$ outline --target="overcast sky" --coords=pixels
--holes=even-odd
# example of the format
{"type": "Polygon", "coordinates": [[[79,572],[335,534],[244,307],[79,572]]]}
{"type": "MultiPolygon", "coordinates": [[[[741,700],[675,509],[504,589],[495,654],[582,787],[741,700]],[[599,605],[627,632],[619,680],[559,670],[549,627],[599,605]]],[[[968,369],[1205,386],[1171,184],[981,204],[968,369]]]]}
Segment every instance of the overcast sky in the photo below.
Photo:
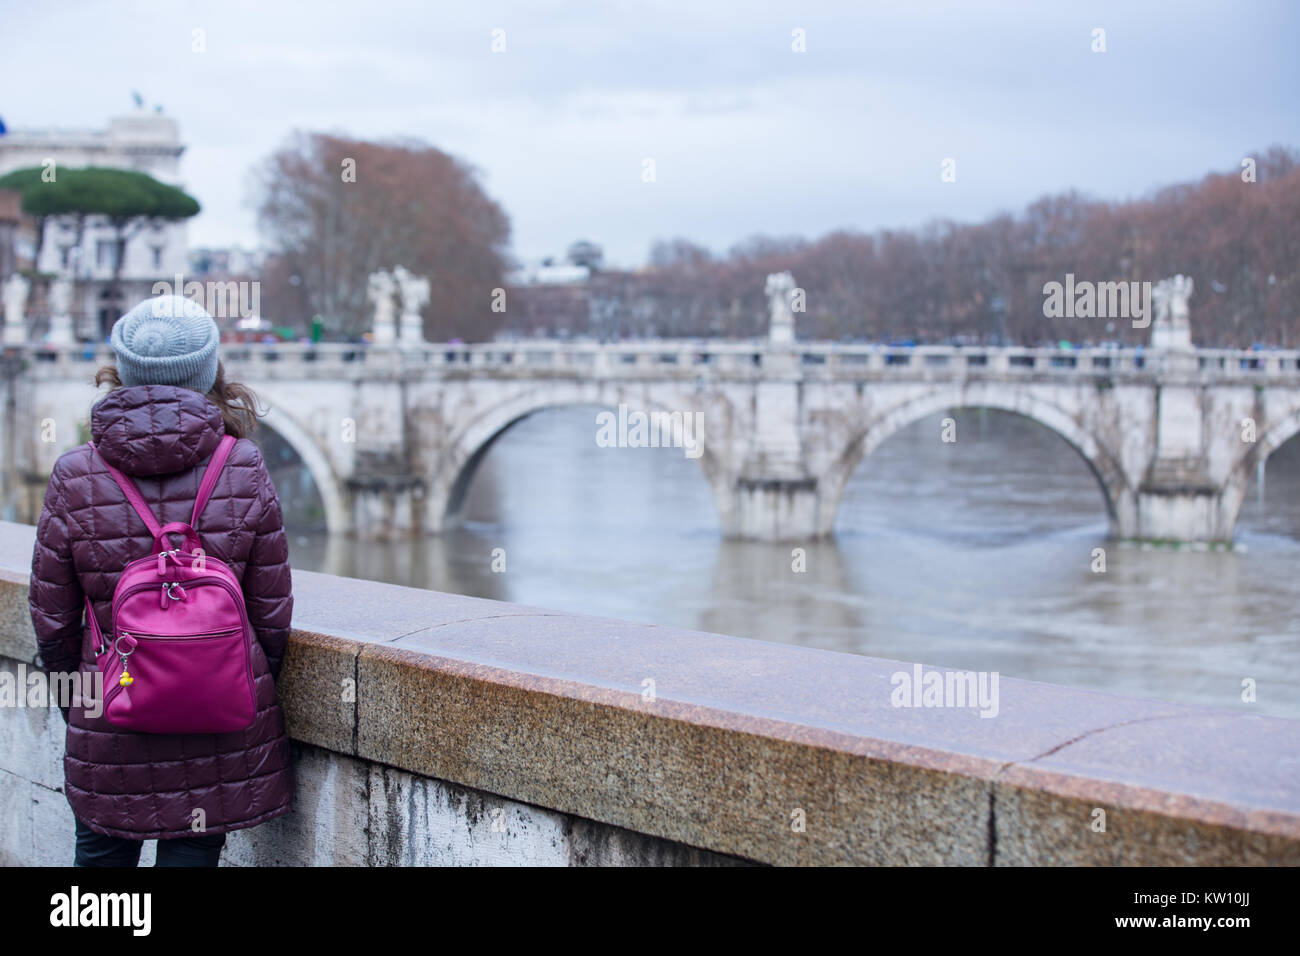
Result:
{"type": "Polygon", "coordinates": [[[471,162],[512,221],[512,251],[524,260],[559,252],[580,236],[599,242],[616,265],[640,265],[654,239],[685,236],[719,251],[754,233],[816,237],[838,228],[911,227],[939,217],[972,222],[1070,187],[1104,198],[1136,197],[1159,185],[1238,168],[1243,157],[1275,143],[1300,147],[1300,4],[1291,2],[945,3],[664,3],[334,2],[0,2],[0,115],[10,127],[103,126],[110,115],[130,111],[132,89],[179,120],[184,141],[183,178],[205,208],[191,226],[191,245],[258,245],[246,171],[297,127],[371,137],[416,136],[471,162]],[[956,159],[956,183],[941,182],[941,161],[956,159]],[[206,31],[206,53],[192,52],[193,29],[206,31]],[[1096,27],[1105,29],[1106,53],[1091,52],[1096,27]],[[493,29],[504,30],[506,52],[492,53],[493,29]],[[791,50],[795,29],[806,31],[806,53],[791,50]],[[656,183],[641,181],[646,158],[655,160],[656,183]]]}

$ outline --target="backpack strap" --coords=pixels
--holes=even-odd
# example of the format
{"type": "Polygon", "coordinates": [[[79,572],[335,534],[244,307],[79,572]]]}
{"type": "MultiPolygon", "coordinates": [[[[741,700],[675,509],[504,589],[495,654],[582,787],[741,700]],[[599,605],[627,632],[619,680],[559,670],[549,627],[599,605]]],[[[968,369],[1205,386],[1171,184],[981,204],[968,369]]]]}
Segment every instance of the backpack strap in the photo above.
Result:
{"type": "Polygon", "coordinates": [[[128,501],[143,521],[153,537],[157,537],[161,526],[147,504],[134,483],[130,478],[114,466],[106,461],[92,442],[90,446],[100,458],[111,476],[124,493],[128,501]]]}
{"type": "Polygon", "coordinates": [[[90,628],[93,641],[94,651],[97,658],[103,655],[107,649],[90,600],[88,596],[84,596],[86,617],[87,622],[90,628]]]}
{"type": "Polygon", "coordinates": [[[212,492],[236,441],[235,437],[227,434],[223,436],[218,446],[212,455],[204,473],[196,498],[190,524],[191,527],[197,529],[198,520],[212,492]]]}
{"type": "MultiPolygon", "coordinates": [[[[194,527],[213,490],[226,461],[236,441],[234,436],[224,435],[210,458],[201,480],[192,515],[190,526],[194,527]]],[[[162,528],[133,481],[127,475],[105,460],[93,443],[89,444],[100,460],[155,539],[159,538],[162,528]]]]}

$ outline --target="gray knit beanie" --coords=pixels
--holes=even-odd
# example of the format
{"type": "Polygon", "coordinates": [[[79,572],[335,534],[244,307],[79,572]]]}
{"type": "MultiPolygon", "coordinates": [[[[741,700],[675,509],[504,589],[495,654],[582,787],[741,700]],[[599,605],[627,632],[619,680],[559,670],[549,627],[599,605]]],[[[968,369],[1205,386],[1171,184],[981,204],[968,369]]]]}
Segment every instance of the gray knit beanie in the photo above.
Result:
{"type": "Polygon", "coordinates": [[[219,331],[214,320],[204,308],[192,300],[177,296],[159,296],[140,303],[116,321],[111,331],[110,343],[116,354],[119,377],[123,386],[150,384],[174,385],[205,393],[211,389],[217,374],[219,331]]]}

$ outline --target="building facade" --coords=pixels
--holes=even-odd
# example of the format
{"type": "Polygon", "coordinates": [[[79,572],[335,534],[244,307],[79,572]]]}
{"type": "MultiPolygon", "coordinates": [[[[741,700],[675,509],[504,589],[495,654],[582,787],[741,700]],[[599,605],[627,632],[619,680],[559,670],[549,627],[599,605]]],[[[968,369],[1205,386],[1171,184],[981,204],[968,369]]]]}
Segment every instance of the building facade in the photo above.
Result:
{"type": "MultiPolygon", "coordinates": [[[[87,218],[79,243],[74,222],[51,219],[46,222],[35,271],[51,276],[65,276],[74,280],[73,321],[79,339],[103,340],[114,321],[133,303],[151,295],[155,281],[172,281],[187,270],[188,230],[185,221],[154,223],[138,231],[126,241],[118,294],[115,298],[111,288],[116,252],[113,229],[99,217],[87,218]]],[[[93,166],[135,170],[149,174],[161,182],[183,188],[180,178],[180,159],[185,149],[175,119],[160,113],[141,109],[111,119],[106,129],[12,129],[0,134],[0,176],[18,168],[48,166],[52,159],[55,170],[93,166]]],[[[42,315],[44,296],[33,295],[28,304],[28,316],[38,328],[49,315],[42,315]]]]}

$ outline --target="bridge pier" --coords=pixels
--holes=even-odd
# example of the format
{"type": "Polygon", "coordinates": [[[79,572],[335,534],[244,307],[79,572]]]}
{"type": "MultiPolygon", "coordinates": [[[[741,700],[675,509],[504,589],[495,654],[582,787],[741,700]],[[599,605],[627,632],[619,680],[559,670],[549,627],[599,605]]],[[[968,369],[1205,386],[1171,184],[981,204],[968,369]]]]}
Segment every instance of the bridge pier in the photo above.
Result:
{"type": "Polygon", "coordinates": [[[1140,490],[1138,497],[1138,524],[1135,537],[1139,540],[1157,542],[1214,543],[1231,542],[1233,529],[1224,523],[1220,495],[1217,489],[1202,486],[1166,487],[1147,485],[1140,490]]]}
{"type": "Polygon", "coordinates": [[[1156,389],[1155,450],[1149,467],[1138,489],[1136,538],[1148,541],[1173,541],[1193,543],[1228,542],[1233,536],[1233,516],[1224,516],[1222,483],[1212,480],[1206,444],[1206,396],[1195,351],[1180,342],[1156,355],[1161,379],[1156,389]]]}
{"type": "Polygon", "coordinates": [[[765,380],[755,384],[753,395],[754,410],[753,433],[740,474],[734,484],[730,520],[724,520],[723,534],[734,539],[768,541],[795,541],[812,539],[830,531],[833,515],[823,528],[823,503],[818,480],[809,472],[803,445],[803,383],[799,359],[793,348],[793,339],[785,337],[786,325],[781,323],[761,354],[761,368],[765,380]]]}
{"type": "Polygon", "coordinates": [[[774,541],[789,541],[806,540],[821,536],[820,524],[821,500],[815,478],[786,479],[776,478],[766,479],[741,477],[735,488],[735,505],[730,526],[723,529],[727,537],[745,540],[774,541]]]}
{"type": "Polygon", "coordinates": [[[399,476],[376,476],[366,479],[354,479],[349,484],[352,508],[352,526],[358,537],[374,540],[389,540],[420,535],[427,531],[424,512],[424,488],[422,482],[399,476]]]}

